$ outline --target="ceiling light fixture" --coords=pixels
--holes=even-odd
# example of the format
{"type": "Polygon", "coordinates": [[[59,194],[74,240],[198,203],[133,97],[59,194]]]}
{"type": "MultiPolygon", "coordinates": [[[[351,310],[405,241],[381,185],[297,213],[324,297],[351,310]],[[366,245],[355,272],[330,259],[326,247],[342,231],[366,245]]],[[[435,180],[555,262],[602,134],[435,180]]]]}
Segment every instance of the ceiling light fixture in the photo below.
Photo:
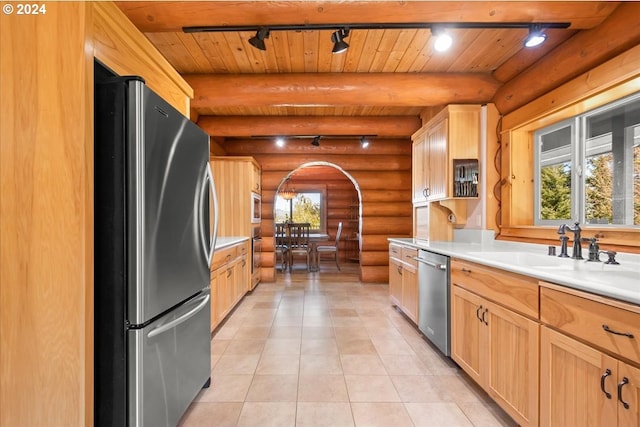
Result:
{"type": "Polygon", "coordinates": [[[361,146],[361,148],[365,149],[368,148],[369,144],[369,142],[366,138],[365,136],[362,136],[360,140],[361,146]]]}
{"type": "Polygon", "coordinates": [[[264,41],[265,39],[269,38],[269,34],[270,32],[268,28],[264,27],[260,27],[257,31],[255,36],[249,39],[249,43],[256,48],[263,51],[266,51],[266,47],[264,41]]]}
{"type": "Polygon", "coordinates": [[[529,27],[529,33],[524,42],[524,46],[529,48],[538,46],[542,44],[546,39],[547,35],[541,31],[541,26],[534,24],[529,27]]]}
{"type": "Polygon", "coordinates": [[[311,144],[312,146],[316,146],[316,147],[320,146],[320,136],[315,136],[312,141],[311,144]]]}
{"type": "Polygon", "coordinates": [[[434,45],[435,50],[439,52],[443,52],[448,50],[451,46],[453,42],[452,37],[446,33],[444,29],[434,27],[431,32],[436,39],[434,45]]]}
{"type": "Polygon", "coordinates": [[[279,136],[276,140],[276,145],[279,147],[284,147],[285,143],[284,139],[280,137],[279,136]]]}
{"type": "Polygon", "coordinates": [[[296,195],[297,194],[294,188],[289,186],[290,182],[290,178],[288,177],[281,188],[278,193],[279,196],[285,200],[292,200],[296,195]]]}
{"type": "Polygon", "coordinates": [[[349,45],[344,40],[344,38],[348,37],[350,32],[348,28],[344,28],[336,31],[331,35],[331,40],[334,44],[332,51],[333,54],[336,54],[344,52],[348,49],[349,45]]]}

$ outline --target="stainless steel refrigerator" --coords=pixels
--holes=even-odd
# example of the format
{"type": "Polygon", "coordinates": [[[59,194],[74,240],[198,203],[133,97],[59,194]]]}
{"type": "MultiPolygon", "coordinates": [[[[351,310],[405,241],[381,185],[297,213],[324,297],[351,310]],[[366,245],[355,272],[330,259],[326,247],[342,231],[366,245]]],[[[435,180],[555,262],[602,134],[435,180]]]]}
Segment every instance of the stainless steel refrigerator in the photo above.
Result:
{"type": "Polygon", "coordinates": [[[215,245],[216,214],[215,189],[209,163],[209,138],[205,133],[147,87],[142,79],[135,77],[106,77],[96,72],[95,97],[95,201],[94,205],[95,273],[95,359],[95,423],[96,427],[109,426],[152,427],[175,426],[197,393],[210,382],[210,265],[215,245]]]}

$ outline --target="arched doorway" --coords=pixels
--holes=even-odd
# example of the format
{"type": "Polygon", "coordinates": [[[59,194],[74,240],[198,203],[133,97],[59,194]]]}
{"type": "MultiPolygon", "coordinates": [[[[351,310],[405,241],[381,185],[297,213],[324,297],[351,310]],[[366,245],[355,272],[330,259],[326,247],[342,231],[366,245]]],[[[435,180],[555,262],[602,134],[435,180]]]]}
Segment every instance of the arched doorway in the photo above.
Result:
{"type": "Polygon", "coordinates": [[[315,226],[315,232],[319,234],[326,234],[335,237],[339,222],[343,222],[343,231],[339,245],[340,263],[357,262],[359,272],[361,240],[362,195],[358,183],[354,177],[338,165],[324,161],[315,161],[302,164],[283,176],[275,191],[273,205],[273,217],[275,223],[290,220],[299,221],[303,214],[302,204],[308,202],[312,199],[321,206],[322,217],[315,226]],[[281,190],[286,187],[295,190],[296,200],[285,200],[279,196],[281,190]],[[297,211],[294,214],[294,205],[297,211]]]}

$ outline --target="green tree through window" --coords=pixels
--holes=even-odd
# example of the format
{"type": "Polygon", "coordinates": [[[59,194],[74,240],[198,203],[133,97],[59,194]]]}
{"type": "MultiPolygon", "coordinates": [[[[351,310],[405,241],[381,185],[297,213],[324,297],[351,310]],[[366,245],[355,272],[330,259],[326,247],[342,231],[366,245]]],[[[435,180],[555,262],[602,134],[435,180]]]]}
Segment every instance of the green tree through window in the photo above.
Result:
{"type": "Polygon", "coordinates": [[[545,167],[541,171],[541,218],[546,220],[561,219],[571,219],[571,175],[568,163],[545,167]]]}

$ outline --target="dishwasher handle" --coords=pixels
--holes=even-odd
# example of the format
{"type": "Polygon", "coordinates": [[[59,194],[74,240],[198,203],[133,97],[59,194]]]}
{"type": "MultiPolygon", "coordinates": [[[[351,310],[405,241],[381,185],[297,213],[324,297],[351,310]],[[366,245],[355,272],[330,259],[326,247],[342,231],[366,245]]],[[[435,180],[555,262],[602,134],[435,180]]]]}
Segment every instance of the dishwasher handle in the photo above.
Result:
{"type": "Polygon", "coordinates": [[[446,271],[447,269],[447,265],[445,264],[436,263],[423,259],[417,257],[413,257],[414,260],[429,266],[436,269],[446,271]]]}

